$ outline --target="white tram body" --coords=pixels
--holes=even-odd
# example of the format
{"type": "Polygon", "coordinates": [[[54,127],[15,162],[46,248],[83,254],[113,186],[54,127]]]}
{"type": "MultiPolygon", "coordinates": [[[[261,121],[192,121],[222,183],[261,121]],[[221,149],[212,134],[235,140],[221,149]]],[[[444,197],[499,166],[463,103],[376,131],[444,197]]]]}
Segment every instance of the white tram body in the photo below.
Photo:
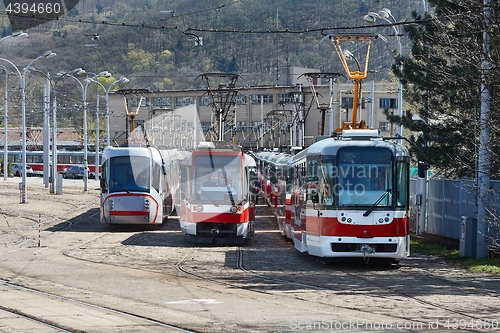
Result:
{"type": "Polygon", "coordinates": [[[255,159],[239,150],[207,148],[199,148],[183,161],[181,175],[181,199],[179,205],[179,219],[182,232],[190,236],[191,241],[201,243],[242,243],[246,239],[252,238],[254,234],[255,214],[254,194],[256,178],[256,168],[255,159]]]}
{"type": "MultiPolygon", "coordinates": [[[[287,188],[290,192],[290,200],[285,200],[286,209],[283,227],[291,229],[293,242],[296,249],[317,257],[372,258],[378,258],[396,261],[409,256],[409,152],[404,146],[396,142],[386,141],[378,135],[378,130],[344,130],[341,138],[329,138],[315,143],[295,156],[269,159],[268,155],[264,161],[259,160],[260,173],[265,177],[273,174],[272,170],[279,170],[282,161],[286,161],[287,167],[270,179],[278,184],[278,179],[287,182],[287,188]]],[[[278,205],[282,204],[278,194],[278,205]]],[[[274,212],[281,213],[281,209],[274,212]]]]}
{"type": "Polygon", "coordinates": [[[175,195],[180,185],[180,163],[184,154],[176,149],[168,150],[162,150],[152,147],[129,146],[127,147],[108,147],[104,149],[102,159],[101,196],[100,202],[101,222],[107,224],[161,224],[173,212],[175,195]]]}
{"type": "Polygon", "coordinates": [[[289,166],[293,156],[289,154],[262,152],[256,155],[259,171],[259,178],[262,195],[273,212],[277,219],[279,230],[281,234],[287,238],[292,239],[291,216],[292,213],[290,204],[291,200],[292,178],[291,168],[289,166]]]}

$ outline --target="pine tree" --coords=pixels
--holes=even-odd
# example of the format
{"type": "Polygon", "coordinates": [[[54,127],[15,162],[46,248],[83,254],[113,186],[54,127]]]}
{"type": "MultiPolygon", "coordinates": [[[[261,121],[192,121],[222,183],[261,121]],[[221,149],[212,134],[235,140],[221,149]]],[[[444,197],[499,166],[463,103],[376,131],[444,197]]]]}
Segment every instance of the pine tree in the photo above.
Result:
{"type": "MultiPolygon", "coordinates": [[[[427,13],[423,16],[413,13],[414,18],[419,24],[405,25],[405,31],[413,44],[408,58],[396,54],[396,61],[391,70],[402,79],[407,112],[402,119],[396,116],[389,116],[390,121],[402,124],[408,130],[415,134],[410,137],[416,144],[409,148],[414,152],[419,160],[425,160],[433,169],[441,171],[443,176],[468,177],[475,178],[480,127],[481,93],[483,49],[483,33],[487,26],[483,13],[483,0],[448,1],[444,0],[428,0],[433,7],[432,13],[427,13]],[[404,69],[401,73],[400,63],[404,69]]],[[[499,25],[500,3],[491,0],[491,43],[492,54],[490,59],[491,67],[486,84],[489,88],[491,99],[490,139],[491,171],[492,178],[500,176],[499,158],[500,146],[498,138],[499,112],[498,87],[500,83],[500,65],[498,56],[500,48],[499,25]]]]}

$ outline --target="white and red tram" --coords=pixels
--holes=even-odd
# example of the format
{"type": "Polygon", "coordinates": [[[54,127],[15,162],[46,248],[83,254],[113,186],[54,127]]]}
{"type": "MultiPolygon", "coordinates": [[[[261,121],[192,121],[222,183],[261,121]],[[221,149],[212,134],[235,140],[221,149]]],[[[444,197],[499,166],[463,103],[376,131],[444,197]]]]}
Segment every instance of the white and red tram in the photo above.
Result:
{"type": "Polygon", "coordinates": [[[246,239],[253,238],[255,227],[255,211],[254,196],[255,184],[257,180],[255,160],[249,155],[244,153],[239,149],[228,149],[216,148],[210,143],[202,143],[202,145],[183,161],[181,173],[181,198],[179,206],[179,216],[181,231],[188,235],[193,242],[208,243],[242,243],[246,239]]]}
{"type": "Polygon", "coordinates": [[[290,239],[292,238],[291,227],[291,219],[292,215],[290,209],[292,181],[292,177],[291,168],[289,168],[289,164],[293,156],[288,154],[269,152],[262,152],[255,155],[258,161],[259,177],[261,190],[261,194],[271,208],[277,219],[279,229],[282,235],[290,239]]]}
{"type": "Polygon", "coordinates": [[[341,138],[330,138],[317,142],[287,161],[288,169],[286,179],[291,179],[291,192],[290,205],[286,207],[290,214],[290,220],[285,219],[292,230],[294,246],[300,251],[319,257],[370,258],[380,258],[395,261],[407,257],[409,252],[409,153],[405,147],[395,142],[383,140],[376,130],[344,130],[341,138]]]}
{"type": "Polygon", "coordinates": [[[160,224],[173,212],[175,195],[180,185],[180,164],[186,153],[175,149],[169,150],[162,150],[152,147],[128,146],[126,147],[108,147],[104,149],[102,159],[101,196],[100,208],[101,214],[101,222],[108,224],[160,224]]]}

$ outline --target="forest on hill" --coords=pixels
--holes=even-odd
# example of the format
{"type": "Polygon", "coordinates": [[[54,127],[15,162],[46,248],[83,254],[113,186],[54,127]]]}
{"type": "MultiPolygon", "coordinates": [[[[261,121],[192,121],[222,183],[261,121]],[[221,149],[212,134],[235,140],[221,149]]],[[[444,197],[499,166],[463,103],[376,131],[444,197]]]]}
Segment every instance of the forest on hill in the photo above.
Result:
{"type": "MultiPolygon", "coordinates": [[[[347,0],[274,0],[270,1],[250,0],[175,0],[80,0],[78,4],[66,15],[27,30],[29,37],[21,40],[11,40],[0,43],[0,52],[3,57],[21,65],[27,63],[49,49],[58,54],[48,64],[38,65],[53,73],[80,67],[95,73],[106,70],[117,76],[125,76],[132,82],[127,86],[154,90],[194,88],[203,87],[204,82],[196,79],[200,74],[214,72],[237,73],[243,78],[244,84],[253,85],[274,84],[281,70],[289,66],[307,67],[327,72],[343,72],[339,59],[330,41],[322,39],[328,34],[347,33],[376,33],[383,36],[372,43],[369,67],[373,80],[390,79],[390,67],[394,59],[394,52],[399,47],[395,31],[402,32],[402,26],[386,26],[372,27],[363,21],[363,16],[372,11],[377,12],[383,8],[389,8],[396,22],[412,21],[412,11],[423,13],[426,1],[372,0],[355,1],[347,0]]],[[[11,33],[8,15],[0,15],[3,37],[11,33]]],[[[403,53],[409,49],[408,40],[402,35],[403,53]]],[[[377,20],[376,24],[388,24],[377,20]]]]}

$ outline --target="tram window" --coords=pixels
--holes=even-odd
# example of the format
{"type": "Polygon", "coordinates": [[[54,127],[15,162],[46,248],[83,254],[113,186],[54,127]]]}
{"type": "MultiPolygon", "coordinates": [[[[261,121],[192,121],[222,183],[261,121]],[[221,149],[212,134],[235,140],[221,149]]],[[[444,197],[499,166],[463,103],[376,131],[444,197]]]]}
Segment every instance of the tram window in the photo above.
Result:
{"type": "Polygon", "coordinates": [[[333,163],[329,162],[322,161],[319,166],[318,171],[318,185],[319,203],[326,205],[333,205],[334,201],[334,195],[333,188],[334,190],[333,169],[333,163]]]}
{"type": "Polygon", "coordinates": [[[310,200],[311,198],[312,193],[317,193],[318,191],[319,180],[318,177],[318,161],[316,160],[310,160],[308,161],[307,162],[308,166],[307,171],[307,176],[306,193],[307,195],[306,200],[310,200]]]}
{"type": "Polygon", "coordinates": [[[396,168],[396,185],[397,187],[395,195],[396,195],[396,202],[397,206],[404,207],[408,205],[408,199],[407,192],[408,194],[409,171],[409,167],[407,162],[398,161],[396,168]]]}
{"type": "Polygon", "coordinates": [[[152,183],[152,187],[157,190],[155,191],[160,191],[161,167],[158,163],[154,163],[153,168],[153,173],[152,171],[153,176],[152,183]]]}
{"type": "Polygon", "coordinates": [[[108,177],[107,166],[107,162],[104,162],[102,166],[101,184],[102,188],[101,186],[103,192],[107,192],[108,177]]]}
{"type": "Polygon", "coordinates": [[[335,191],[338,195],[339,205],[370,206],[377,202],[379,206],[392,206],[395,192],[393,188],[392,175],[392,154],[390,150],[386,149],[372,149],[350,148],[340,148],[337,156],[338,164],[338,168],[336,178],[335,191]]]}
{"type": "Polygon", "coordinates": [[[190,174],[190,169],[186,166],[182,166],[181,169],[181,178],[180,187],[181,195],[181,199],[186,199],[191,197],[190,193],[188,190],[190,187],[190,179],[188,179],[188,175],[190,174]]]}

